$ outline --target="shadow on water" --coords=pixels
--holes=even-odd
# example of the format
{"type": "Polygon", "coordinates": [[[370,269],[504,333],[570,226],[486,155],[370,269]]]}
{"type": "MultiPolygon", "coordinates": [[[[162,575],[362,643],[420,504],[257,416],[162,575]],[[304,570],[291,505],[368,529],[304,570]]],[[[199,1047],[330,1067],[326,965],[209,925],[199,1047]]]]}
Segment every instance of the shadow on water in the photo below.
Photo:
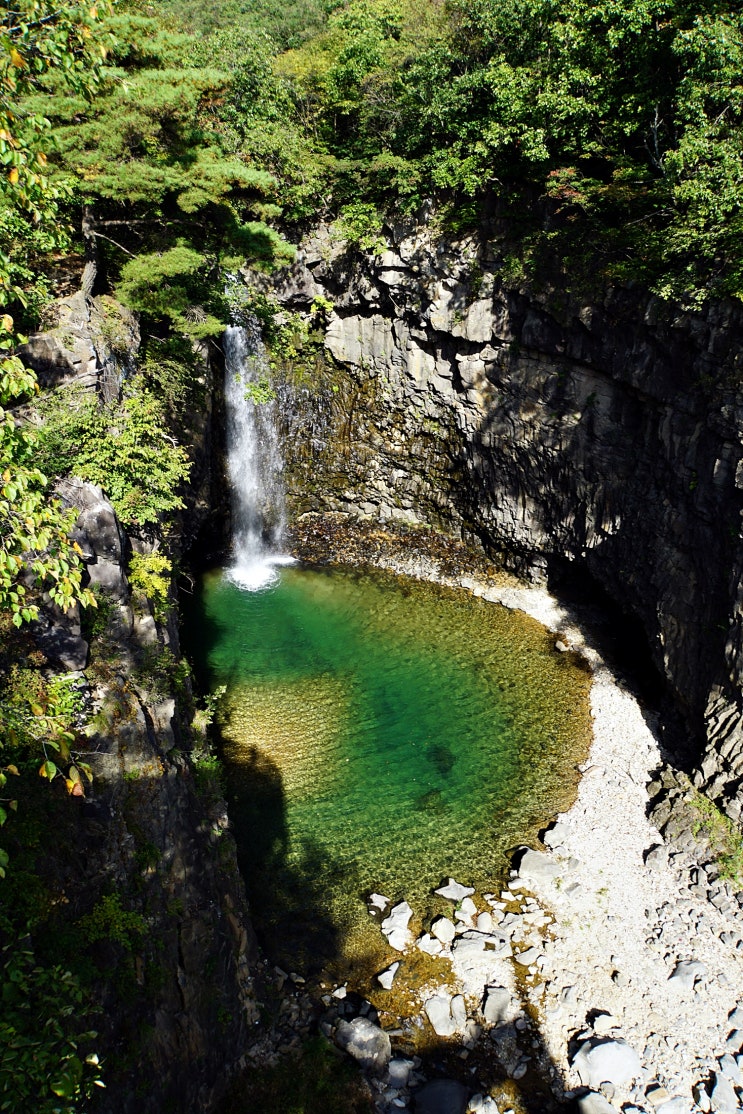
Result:
{"type": "Polygon", "coordinates": [[[341,948],[340,928],[333,921],[324,898],[323,880],[336,878],[343,870],[341,865],[333,862],[317,843],[307,839],[290,853],[285,796],[280,770],[268,755],[253,746],[239,763],[228,763],[229,806],[241,872],[245,880],[255,928],[264,952],[274,961],[289,969],[313,975],[335,959],[341,948]]]}
{"type": "MultiPolygon", "coordinates": [[[[320,976],[345,970],[347,977],[368,984],[371,970],[381,971],[399,955],[382,951],[346,956],[347,933],[330,904],[327,893],[340,890],[356,903],[364,892],[354,864],[340,861],[315,841],[290,839],[285,788],[280,769],[267,752],[256,745],[242,752],[240,762],[229,762],[223,739],[217,738],[217,748],[227,768],[229,812],[254,927],[265,957],[289,972],[298,971],[312,982],[320,976]]],[[[472,1051],[465,1049],[459,1038],[439,1039],[420,1017],[420,999],[408,1018],[378,987],[370,993],[380,1011],[357,993],[349,993],[346,1003],[334,1002],[329,1013],[316,996],[314,1023],[364,1016],[377,1017],[392,1036],[393,1057],[418,1057],[423,1083],[413,1088],[410,1109],[424,1111],[446,1109],[448,1114],[464,1109],[462,1094],[497,1094],[500,1110],[511,1108],[523,1114],[540,1114],[577,1109],[573,1102],[559,1102],[552,1093],[549,1081],[558,1075],[536,1024],[520,1030],[512,1023],[497,1025],[483,1032],[472,1051]],[[459,1102],[445,1107],[425,1105],[426,1086],[460,1083],[459,1102]],[[511,1076],[521,1058],[529,1056],[527,1074],[516,1085],[511,1076]]],[[[219,633],[198,594],[189,598],[190,618],[184,626],[184,646],[191,659],[201,692],[208,692],[216,682],[208,663],[208,653],[219,633]]],[[[220,1114],[239,1114],[250,1109],[257,1077],[251,1067],[220,1109],[220,1114]]],[[[441,777],[449,775],[457,759],[445,744],[432,744],[427,758],[441,777]]],[[[443,813],[447,810],[439,789],[422,794],[416,805],[423,812],[443,813]]],[[[306,1114],[327,1114],[323,1101],[303,1108],[306,1114]]],[[[286,1061],[286,1072],[302,1071],[302,1062],[286,1061]]],[[[359,1106],[340,1104],[339,1113],[360,1111],[359,1106]]],[[[426,988],[435,993],[434,982],[426,988]]]]}

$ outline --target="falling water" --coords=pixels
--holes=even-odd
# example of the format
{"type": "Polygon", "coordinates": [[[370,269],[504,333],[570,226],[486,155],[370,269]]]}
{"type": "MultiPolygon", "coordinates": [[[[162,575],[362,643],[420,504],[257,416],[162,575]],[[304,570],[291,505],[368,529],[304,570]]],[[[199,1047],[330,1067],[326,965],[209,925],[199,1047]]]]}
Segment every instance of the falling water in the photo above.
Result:
{"type": "Polygon", "coordinates": [[[265,587],[276,579],[276,566],[292,561],[281,553],[285,530],[285,504],[282,472],[283,466],[275,419],[275,403],[269,385],[267,358],[257,321],[250,321],[245,325],[228,327],[224,336],[228,469],[232,495],[232,535],[233,563],[227,574],[240,587],[253,591],[265,587]]]}

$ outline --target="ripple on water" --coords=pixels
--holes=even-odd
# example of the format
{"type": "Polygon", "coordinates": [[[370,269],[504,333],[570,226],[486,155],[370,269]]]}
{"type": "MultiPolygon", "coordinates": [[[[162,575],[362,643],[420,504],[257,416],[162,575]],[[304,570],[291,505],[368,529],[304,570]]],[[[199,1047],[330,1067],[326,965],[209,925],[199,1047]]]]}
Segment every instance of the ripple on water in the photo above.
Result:
{"type": "Polygon", "coordinates": [[[430,892],[449,873],[480,888],[495,887],[507,864],[507,852],[572,802],[577,783],[574,763],[584,755],[590,737],[589,676],[571,655],[554,652],[554,636],[528,617],[459,592],[378,573],[312,570],[286,567],[268,590],[246,592],[221,573],[205,577],[199,618],[190,632],[214,685],[228,685],[221,726],[231,811],[252,902],[266,944],[278,959],[292,953],[310,963],[372,950],[378,941],[361,898],[371,889],[406,898],[422,913],[433,908],[430,892]]]}

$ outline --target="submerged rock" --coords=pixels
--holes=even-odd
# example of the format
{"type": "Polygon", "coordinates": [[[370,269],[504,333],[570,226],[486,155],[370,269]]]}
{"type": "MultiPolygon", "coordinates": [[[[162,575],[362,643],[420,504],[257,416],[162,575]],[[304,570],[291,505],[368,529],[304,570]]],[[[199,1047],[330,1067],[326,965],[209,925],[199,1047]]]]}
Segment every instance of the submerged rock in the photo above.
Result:
{"type": "Polygon", "coordinates": [[[461,901],[474,893],[474,887],[469,887],[457,882],[450,877],[447,884],[436,890],[435,893],[456,903],[461,901]]]}

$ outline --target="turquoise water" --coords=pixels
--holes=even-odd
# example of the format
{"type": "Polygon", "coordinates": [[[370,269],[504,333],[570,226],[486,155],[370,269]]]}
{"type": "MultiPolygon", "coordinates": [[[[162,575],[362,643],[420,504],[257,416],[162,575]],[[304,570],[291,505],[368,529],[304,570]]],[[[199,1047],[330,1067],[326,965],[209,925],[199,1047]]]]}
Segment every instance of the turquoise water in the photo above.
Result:
{"type": "Polygon", "coordinates": [[[590,731],[587,674],[569,656],[554,651],[554,637],[525,616],[453,591],[377,573],[311,570],[299,566],[282,569],[278,584],[262,592],[243,592],[219,572],[206,576],[192,638],[212,686],[227,685],[220,717],[230,808],[254,914],[267,944],[279,958],[300,955],[310,964],[372,947],[364,898],[372,889],[393,898],[406,897],[421,915],[432,910],[431,891],[449,874],[482,890],[494,888],[507,865],[507,852],[571,802],[576,783],[575,763],[584,755],[590,731]]]}

